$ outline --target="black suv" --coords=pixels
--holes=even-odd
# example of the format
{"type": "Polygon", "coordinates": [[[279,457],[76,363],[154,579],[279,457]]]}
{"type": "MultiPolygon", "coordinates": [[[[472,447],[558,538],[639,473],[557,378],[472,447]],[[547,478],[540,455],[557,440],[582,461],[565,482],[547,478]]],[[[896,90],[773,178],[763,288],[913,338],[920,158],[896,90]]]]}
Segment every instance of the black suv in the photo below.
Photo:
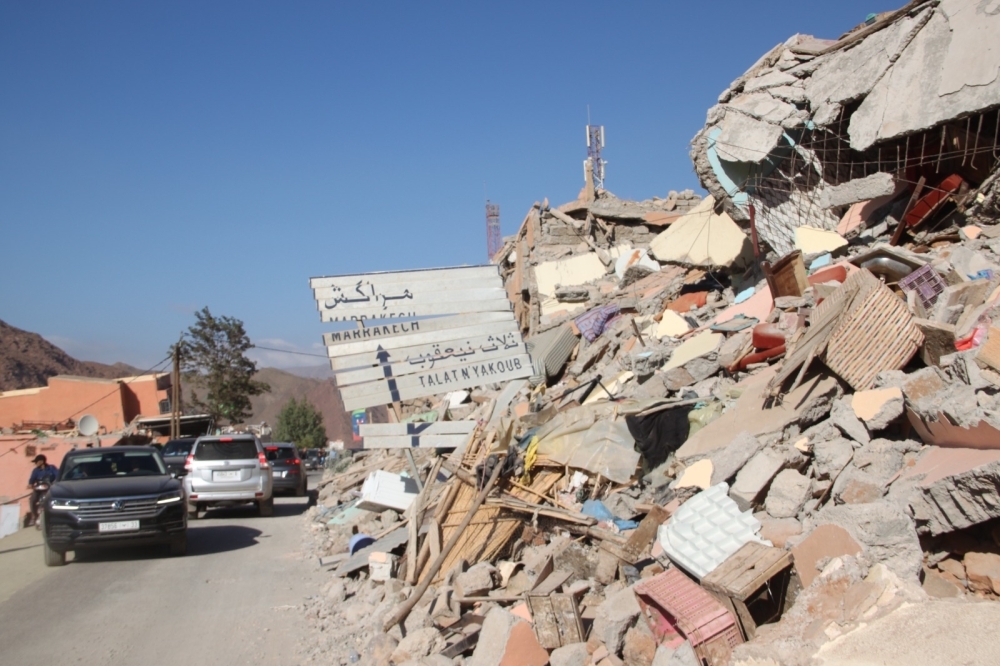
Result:
{"type": "Polygon", "coordinates": [[[307,495],[308,485],[306,471],[300,454],[296,446],[292,443],[281,442],[265,444],[265,455],[272,468],[273,486],[275,494],[280,490],[292,490],[296,496],[303,496],[307,495]]]}
{"type": "Polygon", "coordinates": [[[68,452],[61,463],[58,478],[43,500],[44,558],[47,566],[65,565],[65,553],[83,547],[124,547],[148,544],[169,544],[171,555],[183,555],[186,551],[187,516],[181,482],[168,472],[159,452],[154,447],[132,446],[80,449],[68,452]]]}

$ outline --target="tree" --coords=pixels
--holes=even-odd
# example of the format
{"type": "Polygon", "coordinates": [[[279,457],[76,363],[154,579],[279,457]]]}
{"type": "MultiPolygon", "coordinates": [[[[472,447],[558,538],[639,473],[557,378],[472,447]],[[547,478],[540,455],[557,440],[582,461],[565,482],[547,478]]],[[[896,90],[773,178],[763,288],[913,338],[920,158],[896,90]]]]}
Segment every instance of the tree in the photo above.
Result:
{"type": "Polygon", "coordinates": [[[275,434],[275,440],[294,442],[300,449],[319,448],[325,448],[327,437],[321,413],[306,399],[298,401],[293,397],[285,405],[278,414],[275,434]]]}
{"type": "Polygon", "coordinates": [[[257,365],[244,354],[253,347],[244,329],[243,322],[230,316],[214,317],[206,306],[200,311],[195,313],[196,321],[184,334],[180,342],[181,366],[187,381],[205,391],[204,401],[192,390],[190,402],[196,409],[213,416],[216,421],[225,419],[232,424],[241,423],[252,414],[250,397],[262,394],[270,390],[269,384],[253,380],[257,365]]]}

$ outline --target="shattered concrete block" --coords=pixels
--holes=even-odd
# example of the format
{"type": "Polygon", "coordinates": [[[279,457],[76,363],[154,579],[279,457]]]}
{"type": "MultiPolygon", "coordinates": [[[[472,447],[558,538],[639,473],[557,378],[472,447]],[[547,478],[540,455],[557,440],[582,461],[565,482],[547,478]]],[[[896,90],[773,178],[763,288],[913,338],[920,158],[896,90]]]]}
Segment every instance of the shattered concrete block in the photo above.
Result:
{"type": "Polygon", "coordinates": [[[700,357],[692,360],[684,365],[683,369],[697,382],[704,380],[717,374],[720,369],[720,364],[711,358],[700,357]]]}
{"type": "Polygon", "coordinates": [[[813,446],[814,469],[819,479],[835,479],[851,460],[854,454],[854,449],[850,441],[841,437],[836,439],[816,442],[813,446]]]}
{"type": "Polygon", "coordinates": [[[711,485],[729,481],[744,467],[751,458],[759,452],[763,445],[761,441],[746,431],[742,431],[723,449],[713,452],[710,456],[713,466],[711,485]]]}
{"type": "Polygon", "coordinates": [[[697,383],[697,381],[684,367],[678,367],[665,372],[661,374],[664,387],[670,391],[677,391],[681,389],[697,383]]]}
{"type": "Polygon", "coordinates": [[[830,420],[844,435],[861,444],[867,444],[870,440],[870,435],[865,425],[855,414],[848,401],[844,400],[839,400],[834,403],[831,411],[830,420]]]}
{"type": "Polygon", "coordinates": [[[598,607],[591,634],[599,638],[608,649],[609,653],[616,654],[621,652],[624,637],[627,631],[639,616],[641,610],[632,587],[630,586],[614,594],[608,598],[598,607]]]}
{"type": "MultiPolygon", "coordinates": [[[[666,666],[701,666],[702,662],[698,657],[694,649],[689,641],[685,641],[670,654],[669,659],[665,662],[666,666]]],[[[656,666],[655,660],[653,665],[656,666]]]]}
{"type": "Polygon", "coordinates": [[[760,536],[763,540],[770,541],[774,547],[784,549],[788,541],[802,533],[803,527],[801,523],[794,518],[776,518],[770,517],[765,511],[755,515],[761,524],[760,536]]]}
{"type": "Polygon", "coordinates": [[[920,330],[924,337],[924,341],[920,351],[922,359],[927,366],[940,366],[941,357],[955,352],[956,326],[921,318],[914,318],[914,322],[920,330]]]}
{"type": "Polygon", "coordinates": [[[657,644],[647,623],[639,622],[628,630],[625,636],[622,655],[624,662],[630,666],[651,666],[656,652],[657,644]]]}
{"type": "Polygon", "coordinates": [[[963,562],[969,586],[972,591],[994,595],[1000,595],[1000,555],[993,553],[967,552],[963,558],[963,562]]]}
{"type": "Polygon", "coordinates": [[[832,494],[835,500],[844,504],[864,504],[876,501],[882,498],[885,493],[883,481],[863,469],[858,469],[850,464],[839,476],[834,484],[832,494]]]}
{"type": "Polygon", "coordinates": [[[862,552],[862,546],[842,527],[830,524],[818,526],[796,545],[792,549],[794,565],[804,588],[809,587],[819,575],[817,564],[829,559],[846,555],[856,556],[862,552]]]}
{"type": "Polygon", "coordinates": [[[582,303],[587,302],[591,298],[589,289],[581,286],[573,286],[565,287],[558,285],[555,291],[555,297],[559,302],[576,303],[582,303]]]}
{"type": "Polygon", "coordinates": [[[772,482],[766,498],[764,506],[767,513],[776,518],[793,518],[800,512],[810,495],[810,479],[793,469],[785,469],[777,474],[772,482]]]}
{"type": "Polygon", "coordinates": [[[666,371],[677,367],[686,366],[690,361],[707,355],[715,351],[725,337],[723,334],[705,331],[685,341],[673,351],[668,362],[663,366],[666,371]]]}
{"type": "Polygon", "coordinates": [[[927,448],[913,466],[907,468],[892,485],[889,497],[898,497],[908,503],[920,532],[935,535],[962,529],[1000,517],[1000,451],[935,447],[927,448]]]}
{"type": "Polygon", "coordinates": [[[550,666],[586,666],[590,660],[590,655],[587,650],[587,643],[572,643],[574,644],[565,645],[556,649],[550,654],[549,659],[550,666]]]}
{"type": "Polygon", "coordinates": [[[902,390],[897,387],[857,391],[851,398],[851,406],[856,416],[863,421],[869,431],[875,431],[883,429],[903,414],[905,405],[902,390]]]}
{"type": "Polygon", "coordinates": [[[824,188],[820,195],[820,205],[824,208],[830,208],[847,205],[880,197],[893,194],[896,190],[896,183],[894,177],[889,172],[877,172],[866,177],[854,179],[833,187],[824,188]]]}
{"type": "Polygon", "coordinates": [[[432,627],[426,627],[408,633],[398,644],[392,653],[390,659],[395,663],[400,663],[409,660],[417,660],[439,651],[445,647],[445,642],[438,630],[432,627]]]}
{"type": "Polygon", "coordinates": [[[759,452],[740,470],[728,495],[739,505],[741,511],[745,511],[758,504],[765,494],[773,479],[787,464],[786,456],[776,450],[768,448],[759,452]]]}
{"type": "Polygon", "coordinates": [[[398,644],[398,640],[389,634],[378,632],[368,642],[364,648],[362,656],[371,663],[389,663],[392,656],[398,644]]]}
{"type": "Polygon", "coordinates": [[[481,562],[471,567],[465,572],[460,574],[456,577],[454,586],[458,597],[472,597],[485,595],[494,588],[497,572],[496,568],[488,562],[481,562]]]}
{"type": "Polygon", "coordinates": [[[549,660],[548,654],[538,643],[533,631],[529,625],[501,607],[495,607],[487,614],[480,633],[480,637],[472,656],[468,661],[469,666],[511,666],[515,664],[529,666],[545,666],[549,660]]]}
{"type": "Polygon", "coordinates": [[[848,531],[855,540],[863,546],[865,553],[872,561],[883,563],[895,574],[906,580],[914,580],[920,573],[923,561],[923,555],[913,520],[897,506],[884,500],[872,503],[834,506],[826,505],[815,518],[815,523],[838,525],[848,531]]]}

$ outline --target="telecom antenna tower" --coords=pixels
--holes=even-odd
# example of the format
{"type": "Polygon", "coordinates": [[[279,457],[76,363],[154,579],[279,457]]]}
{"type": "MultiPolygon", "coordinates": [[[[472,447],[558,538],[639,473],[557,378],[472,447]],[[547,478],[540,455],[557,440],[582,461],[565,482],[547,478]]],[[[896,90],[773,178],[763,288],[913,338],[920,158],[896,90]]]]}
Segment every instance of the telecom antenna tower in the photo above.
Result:
{"type": "Polygon", "coordinates": [[[604,189],[605,169],[606,162],[601,157],[601,152],[605,145],[604,134],[604,126],[598,126],[587,124],[586,130],[588,153],[588,158],[584,161],[585,177],[588,163],[591,167],[595,189],[604,189]]]}
{"type": "Polygon", "coordinates": [[[500,226],[500,208],[498,204],[494,204],[487,200],[486,205],[486,219],[488,254],[488,259],[491,263],[502,247],[502,240],[500,226]]]}

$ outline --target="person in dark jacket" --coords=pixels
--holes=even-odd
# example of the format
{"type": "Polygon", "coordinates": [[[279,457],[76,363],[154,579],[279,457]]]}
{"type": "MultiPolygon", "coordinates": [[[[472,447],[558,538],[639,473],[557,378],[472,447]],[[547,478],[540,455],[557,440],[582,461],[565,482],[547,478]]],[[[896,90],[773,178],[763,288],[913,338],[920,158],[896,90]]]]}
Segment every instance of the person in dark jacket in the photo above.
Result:
{"type": "Polygon", "coordinates": [[[29,525],[33,524],[40,529],[39,520],[39,503],[49,487],[55,482],[58,472],[55,466],[47,464],[46,456],[39,454],[33,460],[35,467],[30,476],[28,486],[32,491],[30,503],[29,525]]]}

